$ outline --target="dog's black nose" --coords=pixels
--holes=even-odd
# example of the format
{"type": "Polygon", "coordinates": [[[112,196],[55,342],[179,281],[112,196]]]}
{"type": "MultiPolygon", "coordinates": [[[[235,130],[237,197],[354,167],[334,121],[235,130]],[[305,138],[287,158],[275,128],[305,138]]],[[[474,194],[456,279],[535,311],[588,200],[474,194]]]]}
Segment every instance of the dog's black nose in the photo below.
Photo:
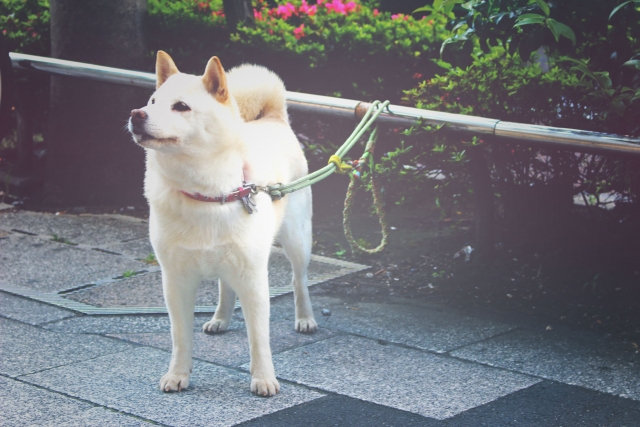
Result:
{"type": "Polygon", "coordinates": [[[131,120],[134,125],[143,123],[147,118],[148,117],[147,113],[140,109],[135,109],[131,111],[131,120]]]}

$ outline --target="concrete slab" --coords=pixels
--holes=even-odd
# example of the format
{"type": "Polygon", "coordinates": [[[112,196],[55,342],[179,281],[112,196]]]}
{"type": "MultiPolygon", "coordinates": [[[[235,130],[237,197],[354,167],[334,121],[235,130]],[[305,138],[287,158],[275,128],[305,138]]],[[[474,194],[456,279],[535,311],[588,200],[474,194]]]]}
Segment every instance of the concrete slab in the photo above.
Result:
{"type": "Polygon", "coordinates": [[[0,377],[0,425],[5,427],[44,426],[56,427],[61,426],[73,427],[80,426],[86,427],[119,426],[127,427],[142,426],[150,426],[154,424],[132,417],[74,399],[8,378],[0,377]]]}
{"type": "Polygon", "coordinates": [[[567,384],[580,386],[640,401],[640,358],[631,348],[627,351],[613,347],[609,342],[595,336],[578,339],[565,333],[556,333],[549,331],[516,330],[502,336],[469,346],[452,352],[453,356],[554,380],[567,384]]]}
{"type": "Polygon", "coordinates": [[[454,313],[405,304],[387,303],[344,302],[344,300],[312,295],[313,306],[317,309],[327,308],[331,310],[331,316],[316,315],[320,325],[327,328],[379,339],[437,352],[443,353],[470,343],[476,342],[504,332],[514,328],[515,326],[491,321],[465,317],[454,313]]]}
{"type": "Polygon", "coordinates": [[[475,364],[462,362],[448,357],[435,355],[422,351],[391,345],[382,345],[375,341],[354,336],[340,336],[285,352],[275,356],[274,361],[278,376],[302,384],[433,418],[442,420],[532,385],[541,380],[475,364]]]}
{"type": "Polygon", "coordinates": [[[542,426],[589,427],[601,427],[605,426],[628,427],[638,426],[640,418],[640,403],[632,400],[611,396],[582,388],[548,381],[544,381],[528,388],[504,397],[485,405],[467,411],[440,424],[443,427],[538,427],[542,426]]]}
{"type": "MultiPolygon", "coordinates": [[[[162,291],[162,283],[161,272],[133,276],[129,279],[113,283],[109,283],[68,294],[67,298],[87,304],[99,307],[164,307],[164,301],[162,291]]],[[[283,253],[274,252],[270,258],[269,267],[269,284],[271,288],[282,288],[290,286],[291,278],[291,266],[283,253]]],[[[196,305],[201,306],[216,306],[218,299],[218,288],[217,281],[204,281],[198,291],[196,305]]],[[[309,280],[314,281],[327,276],[335,277],[335,273],[340,271],[342,267],[312,261],[309,268],[309,280]]]]}
{"type": "Polygon", "coordinates": [[[34,325],[66,318],[76,316],[74,312],[50,305],[37,302],[29,299],[0,292],[0,316],[5,317],[34,325]]]}
{"type": "Polygon", "coordinates": [[[0,239],[0,263],[3,267],[0,271],[0,282],[5,282],[12,285],[45,292],[62,290],[89,283],[93,283],[97,280],[117,276],[129,270],[135,271],[146,268],[146,264],[119,256],[111,255],[89,250],[83,250],[67,244],[44,240],[34,237],[14,234],[5,239],[0,239]]]}
{"type": "Polygon", "coordinates": [[[24,377],[24,380],[73,396],[81,397],[101,405],[168,425],[195,426],[229,426],[322,397],[320,393],[290,384],[281,384],[281,393],[268,399],[257,397],[250,393],[250,375],[196,360],[189,388],[185,392],[168,394],[159,390],[158,381],[168,366],[171,354],[160,350],[145,348],[139,348],[134,350],[110,355],[24,377]]]}
{"type": "Polygon", "coordinates": [[[30,233],[48,236],[56,235],[75,243],[90,245],[99,245],[111,242],[118,242],[148,236],[148,225],[147,221],[131,217],[116,215],[58,215],[47,213],[21,211],[13,213],[0,213],[0,227],[6,230],[16,229],[30,233]]]}
{"type": "MultiPolygon", "coordinates": [[[[243,423],[240,427],[281,427],[285,426],[324,427],[352,427],[365,426],[388,427],[442,427],[442,422],[427,418],[422,416],[367,402],[339,395],[330,395],[299,406],[290,408],[243,423]]],[[[476,426],[472,422],[469,426],[476,426]]]]}
{"type": "Polygon", "coordinates": [[[7,319],[0,318],[0,373],[10,376],[17,376],[49,369],[59,366],[96,357],[102,355],[121,351],[132,348],[133,345],[113,339],[96,336],[83,336],[58,333],[53,332],[7,319]]]}
{"type": "MultiPolygon", "coordinates": [[[[250,356],[248,340],[244,324],[240,322],[234,322],[231,329],[222,334],[208,335],[200,331],[194,333],[194,357],[207,361],[231,367],[236,367],[249,362],[250,356]]],[[[296,332],[292,321],[278,320],[270,323],[270,340],[272,353],[276,354],[290,349],[326,339],[336,334],[326,329],[319,329],[315,334],[303,334],[296,332]]],[[[172,347],[170,332],[164,333],[122,334],[113,334],[109,336],[144,345],[150,346],[170,351],[172,347]]],[[[200,327],[205,322],[199,322],[200,327]]]]}

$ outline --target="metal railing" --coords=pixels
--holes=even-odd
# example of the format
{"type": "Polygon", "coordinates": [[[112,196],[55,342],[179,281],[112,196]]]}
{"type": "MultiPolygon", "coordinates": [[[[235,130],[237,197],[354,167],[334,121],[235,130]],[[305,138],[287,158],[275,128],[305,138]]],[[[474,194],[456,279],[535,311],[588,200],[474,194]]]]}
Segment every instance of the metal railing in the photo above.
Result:
{"type": "MultiPolygon", "coordinates": [[[[578,151],[640,154],[640,139],[617,135],[571,129],[517,123],[479,117],[425,110],[394,105],[390,105],[388,109],[378,117],[380,122],[401,125],[411,125],[420,120],[427,124],[439,125],[446,124],[449,130],[507,138],[514,140],[539,143],[578,151]]],[[[38,71],[56,75],[77,77],[150,89],[154,89],[156,79],[154,74],[37,56],[15,53],[10,53],[13,67],[17,69],[38,71]]],[[[340,117],[359,117],[366,108],[368,104],[360,101],[293,92],[287,92],[287,102],[290,109],[305,112],[320,113],[340,117]]]]}

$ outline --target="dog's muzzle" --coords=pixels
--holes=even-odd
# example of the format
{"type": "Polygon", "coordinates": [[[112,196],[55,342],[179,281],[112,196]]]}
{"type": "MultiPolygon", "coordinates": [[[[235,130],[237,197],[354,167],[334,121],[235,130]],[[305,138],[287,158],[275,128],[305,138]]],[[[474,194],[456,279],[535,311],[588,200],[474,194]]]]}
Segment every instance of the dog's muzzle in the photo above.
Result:
{"type": "Polygon", "coordinates": [[[131,129],[132,133],[139,135],[145,135],[145,124],[148,117],[147,113],[140,109],[135,109],[131,111],[131,116],[130,120],[131,124],[131,129]]]}

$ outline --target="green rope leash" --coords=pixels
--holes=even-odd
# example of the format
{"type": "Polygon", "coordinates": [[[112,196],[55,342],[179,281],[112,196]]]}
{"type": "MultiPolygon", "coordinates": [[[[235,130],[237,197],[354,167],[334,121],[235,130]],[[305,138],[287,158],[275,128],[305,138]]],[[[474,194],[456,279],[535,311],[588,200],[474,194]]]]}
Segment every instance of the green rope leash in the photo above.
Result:
{"type": "Polygon", "coordinates": [[[386,101],[382,103],[379,101],[374,101],[360,122],[346,141],[329,160],[327,166],[294,181],[288,184],[275,184],[261,189],[266,192],[275,200],[279,199],[288,194],[314,184],[326,178],[335,172],[342,173],[348,172],[351,167],[342,162],[342,158],[357,142],[362,136],[373,124],[377,118],[390,103],[390,101],[386,101]]]}
{"type": "Polygon", "coordinates": [[[370,170],[370,180],[375,211],[381,228],[382,238],[380,243],[376,248],[370,249],[363,247],[354,239],[351,228],[351,211],[356,192],[359,187],[357,180],[352,177],[347,191],[343,213],[343,226],[346,238],[353,252],[358,251],[369,254],[377,254],[384,250],[388,241],[389,230],[385,214],[380,190],[375,181],[374,176],[374,167],[373,154],[378,133],[377,125],[368,141],[363,155],[355,164],[361,164],[368,163],[370,170]]]}
{"type": "Polygon", "coordinates": [[[367,249],[358,244],[352,234],[350,223],[351,210],[357,187],[357,176],[353,166],[342,161],[342,157],[348,152],[374,123],[383,110],[388,107],[391,101],[374,101],[352,133],[342,146],[330,158],[326,166],[314,172],[285,185],[277,184],[260,188],[260,190],[267,192],[273,200],[277,200],[288,194],[314,184],[326,178],[335,172],[345,174],[350,172],[350,182],[347,192],[343,214],[343,226],[346,238],[353,252],[359,251],[369,254],[375,254],[381,252],[386,246],[388,239],[388,227],[385,216],[381,194],[373,176],[374,168],[373,154],[378,133],[377,125],[371,134],[362,157],[358,160],[353,162],[354,165],[369,165],[374,206],[382,231],[382,240],[379,246],[373,249],[367,249]]]}

